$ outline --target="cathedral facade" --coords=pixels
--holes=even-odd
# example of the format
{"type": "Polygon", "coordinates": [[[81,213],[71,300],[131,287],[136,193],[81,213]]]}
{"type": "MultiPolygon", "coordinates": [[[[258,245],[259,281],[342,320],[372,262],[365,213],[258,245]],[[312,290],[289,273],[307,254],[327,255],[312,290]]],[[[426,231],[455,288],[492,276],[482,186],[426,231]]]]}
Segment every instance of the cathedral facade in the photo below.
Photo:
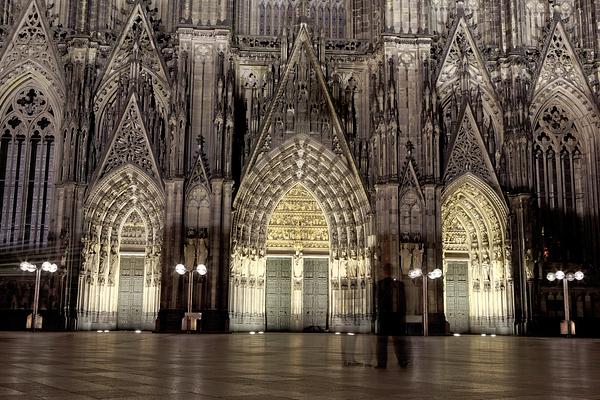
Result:
{"type": "Polygon", "coordinates": [[[179,330],[186,307],[202,312],[203,331],[297,331],[316,330],[372,332],[376,317],[375,286],[384,265],[391,264],[394,279],[405,282],[408,326],[418,334],[425,303],[432,332],[523,334],[542,332],[563,317],[562,286],[545,279],[549,271],[585,272],[585,279],[571,282],[571,315],[584,327],[600,315],[600,24],[600,3],[596,0],[388,0],[377,2],[363,0],[1,0],[0,5],[0,259],[0,312],[5,326],[20,327],[32,306],[32,277],[17,270],[20,261],[59,263],[59,274],[43,274],[39,304],[47,328],[179,330]],[[192,271],[199,265],[206,265],[206,275],[175,273],[177,263],[192,271]],[[443,272],[422,294],[423,279],[436,268],[443,272]],[[425,275],[410,279],[418,269],[425,275]]]}

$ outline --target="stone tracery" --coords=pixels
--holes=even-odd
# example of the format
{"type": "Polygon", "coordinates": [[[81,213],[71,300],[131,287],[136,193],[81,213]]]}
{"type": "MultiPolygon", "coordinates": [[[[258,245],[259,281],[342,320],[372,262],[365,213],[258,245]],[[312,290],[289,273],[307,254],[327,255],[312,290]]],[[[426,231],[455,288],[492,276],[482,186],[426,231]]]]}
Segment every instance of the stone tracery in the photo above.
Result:
{"type": "Polygon", "coordinates": [[[29,83],[16,91],[8,104],[3,105],[0,138],[0,188],[0,242],[4,244],[18,243],[36,246],[46,246],[49,232],[49,217],[54,191],[55,143],[57,131],[55,111],[48,96],[33,83],[29,83]]]}

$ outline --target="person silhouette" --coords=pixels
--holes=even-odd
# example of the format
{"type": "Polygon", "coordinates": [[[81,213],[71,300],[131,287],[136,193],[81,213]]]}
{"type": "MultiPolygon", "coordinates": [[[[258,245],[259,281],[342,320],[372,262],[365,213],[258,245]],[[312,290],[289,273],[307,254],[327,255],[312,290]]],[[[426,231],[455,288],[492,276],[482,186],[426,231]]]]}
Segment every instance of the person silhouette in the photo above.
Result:
{"type": "Polygon", "coordinates": [[[377,303],[377,346],[376,350],[377,358],[377,363],[376,368],[387,368],[389,336],[392,336],[395,354],[400,367],[405,368],[409,365],[409,354],[407,344],[405,339],[406,331],[406,303],[404,285],[402,281],[392,278],[392,265],[388,263],[382,267],[382,277],[377,283],[375,288],[377,303]]]}

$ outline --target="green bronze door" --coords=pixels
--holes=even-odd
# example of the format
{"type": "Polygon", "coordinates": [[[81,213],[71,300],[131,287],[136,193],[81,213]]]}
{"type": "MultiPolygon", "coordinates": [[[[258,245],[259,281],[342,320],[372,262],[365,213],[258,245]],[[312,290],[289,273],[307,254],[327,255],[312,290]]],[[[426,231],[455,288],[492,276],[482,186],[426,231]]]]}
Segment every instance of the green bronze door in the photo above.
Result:
{"type": "Polygon", "coordinates": [[[314,327],[319,327],[324,330],[327,328],[328,294],[328,278],[329,262],[328,258],[304,258],[303,289],[303,328],[314,327]]]}
{"type": "Polygon", "coordinates": [[[268,257],[266,267],[267,276],[266,287],[266,329],[269,331],[286,331],[290,329],[291,303],[291,270],[292,258],[274,258],[268,257]]]}
{"type": "Polygon", "coordinates": [[[144,278],[143,280],[145,256],[140,256],[122,256],[120,259],[120,266],[118,300],[117,328],[127,330],[142,329],[143,288],[144,278]]]}
{"type": "Polygon", "coordinates": [[[445,289],[446,293],[446,316],[452,332],[457,333],[469,332],[469,297],[468,274],[468,262],[464,261],[449,261],[445,277],[446,285],[445,289]]]}

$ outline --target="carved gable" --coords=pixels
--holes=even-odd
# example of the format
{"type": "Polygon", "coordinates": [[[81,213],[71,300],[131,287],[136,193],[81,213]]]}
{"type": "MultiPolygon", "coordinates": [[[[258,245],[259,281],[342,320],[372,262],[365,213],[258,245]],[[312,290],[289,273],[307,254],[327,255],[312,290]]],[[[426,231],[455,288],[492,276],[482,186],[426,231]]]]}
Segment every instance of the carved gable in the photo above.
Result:
{"type": "Polygon", "coordinates": [[[463,15],[455,23],[447,41],[440,64],[438,66],[435,84],[438,96],[443,104],[454,96],[462,96],[471,95],[476,92],[480,93],[483,107],[491,119],[497,132],[502,132],[502,112],[495,87],[492,82],[487,68],[478,46],[463,15]]]}
{"type": "Polygon", "coordinates": [[[424,200],[424,198],[416,172],[413,159],[412,158],[407,161],[402,178],[400,182],[400,198],[407,192],[413,190],[417,193],[421,200],[424,200]]]}
{"type": "Polygon", "coordinates": [[[201,185],[207,188],[211,188],[209,177],[207,171],[208,170],[204,156],[203,151],[201,150],[192,169],[188,179],[187,184],[188,189],[194,188],[198,185],[201,185]]]}
{"type": "Polygon", "coordinates": [[[4,75],[8,73],[13,73],[26,64],[33,65],[33,68],[39,71],[48,81],[52,83],[56,80],[62,81],[62,73],[46,22],[37,0],[32,0],[27,7],[11,36],[6,41],[8,44],[5,48],[0,61],[0,75],[4,75]]]}
{"type": "Polygon", "coordinates": [[[286,67],[265,118],[259,139],[253,151],[249,166],[256,162],[257,157],[282,143],[296,134],[302,134],[320,142],[337,154],[346,156],[348,162],[353,164],[353,160],[347,144],[340,120],[336,112],[323,75],[322,68],[315,54],[309,32],[303,23],[299,31],[286,67]]]}
{"type": "Polygon", "coordinates": [[[582,68],[565,32],[562,22],[558,21],[554,24],[545,47],[545,52],[537,73],[537,77],[533,94],[535,97],[553,83],[565,84],[574,86],[579,90],[587,95],[591,93],[582,68]]]}
{"type": "Polygon", "coordinates": [[[488,96],[495,96],[495,90],[490,78],[486,67],[484,61],[479,52],[478,47],[463,16],[461,17],[456,24],[449,39],[437,74],[436,85],[439,95],[442,99],[448,96],[456,89],[460,93],[462,81],[466,79],[469,83],[472,90],[479,86],[485,91],[488,96]]]}
{"type": "Polygon", "coordinates": [[[147,131],[144,125],[138,105],[137,98],[134,93],[130,98],[126,107],[123,115],[114,133],[106,152],[97,175],[98,180],[113,170],[126,164],[130,164],[139,168],[160,183],[160,174],[157,167],[157,163],[148,138],[147,131]]]}
{"type": "Polygon", "coordinates": [[[444,181],[447,184],[464,174],[471,173],[483,179],[496,188],[499,188],[499,184],[485,146],[478,128],[470,106],[467,104],[462,112],[461,123],[451,145],[448,159],[445,170],[444,181]]]}
{"type": "Polygon", "coordinates": [[[154,37],[155,37],[147,17],[139,2],[134,8],[114,49],[109,59],[101,82],[96,101],[96,111],[110,98],[110,94],[116,90],[119,84],[119,77],[127,74],[129,82],[135,80],[142,74],[149,74],[153,76],[152,84],[157,95],[159,103],[166,107],[169,94],[168,77],[164,63],[159,53],[154,37]]]}

